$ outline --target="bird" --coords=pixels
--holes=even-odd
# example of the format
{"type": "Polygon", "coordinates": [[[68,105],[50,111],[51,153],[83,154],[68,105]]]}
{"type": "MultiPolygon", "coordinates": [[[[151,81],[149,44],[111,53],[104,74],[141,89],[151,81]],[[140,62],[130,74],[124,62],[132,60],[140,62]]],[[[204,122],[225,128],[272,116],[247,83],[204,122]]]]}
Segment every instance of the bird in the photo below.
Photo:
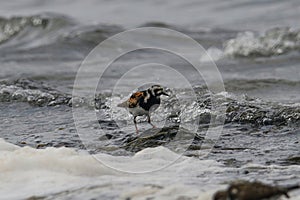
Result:
{"type": "Polygon", "coordinates": [[[293,185],[284,187],[273,186],[257,181],[253,182],[245,181],[238,181],[230,184],[226,191],[224,190],[218,191],[214,194],[213,199],[214,200],[260,200],[274,198],[279,197],[283,195],[287,198],[289,198],[288,192],[292,190],[300,188],[300,184],[293,185]]]}
{"type": "Polygon", "coordinates": [[[132,94],[129,99],[124,102],[117,105],[119,107],[127,108],[132,115],[133,115],[133,119],[137,135],[139,131],[137,127],[137,122],[136,120],[137,116],[141,116],[146,115],[148,123],[152,125],[153,129],[156,126],[151,122],[150,115],[150,109],[153,110],[157,109],[160,104],[161,100],[161,98],[160,100],[161,95],[169,96],[169,94],[165,92],[164,88],[162,86],[158,85],[152,85],[151,87],[146,90],[140,91],[138,91],[132,94]]]}

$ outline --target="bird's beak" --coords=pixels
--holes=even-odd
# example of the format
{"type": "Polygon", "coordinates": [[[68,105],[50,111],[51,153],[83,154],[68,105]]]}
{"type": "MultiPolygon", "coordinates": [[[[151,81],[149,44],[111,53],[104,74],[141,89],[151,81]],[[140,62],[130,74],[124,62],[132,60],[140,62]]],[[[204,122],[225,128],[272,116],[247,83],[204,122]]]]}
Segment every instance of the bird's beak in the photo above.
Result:
{"type": "Polygon", "coordinates": [[[170,96],[171,95],[167,94],[164,90],[162,93],[162,95],[170,96]]]}

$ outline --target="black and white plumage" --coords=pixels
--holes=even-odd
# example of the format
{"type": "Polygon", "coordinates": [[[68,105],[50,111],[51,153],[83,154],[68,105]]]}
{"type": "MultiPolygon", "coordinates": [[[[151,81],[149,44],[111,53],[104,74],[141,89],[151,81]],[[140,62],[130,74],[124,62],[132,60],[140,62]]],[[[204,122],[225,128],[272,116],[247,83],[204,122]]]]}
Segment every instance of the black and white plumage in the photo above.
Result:
{"type": "Polygon", "coordinates": [[[148,119],[148,123],[149,123],[154,127],[155,127],[151,122],[149,110],[155,110],[160,105],[161,99],[160,101],[160,96],[163,95],[169,96],[160,85],[152,85],[151,87],[146,90],[133,93],[130,98],[126,101],[120,104],[118,104],[118,107],[122,107],[127,108],[134,118],[134,122],[137,134],[139,132],[138,131],[136,119],[137,116],[141,116],[146,115],[148,119]]]}

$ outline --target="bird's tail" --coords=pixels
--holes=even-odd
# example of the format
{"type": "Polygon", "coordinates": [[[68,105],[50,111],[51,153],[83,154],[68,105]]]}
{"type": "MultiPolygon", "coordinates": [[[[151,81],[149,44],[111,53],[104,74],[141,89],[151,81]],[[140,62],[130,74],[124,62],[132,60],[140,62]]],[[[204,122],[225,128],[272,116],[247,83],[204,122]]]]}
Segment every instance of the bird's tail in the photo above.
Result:
{"type": "Polygon", "coordinates": [[[128,107],[128,102],[126,100],[125,102],[118,104],[117,107],[121,107],[125,108],[128,107]]]}

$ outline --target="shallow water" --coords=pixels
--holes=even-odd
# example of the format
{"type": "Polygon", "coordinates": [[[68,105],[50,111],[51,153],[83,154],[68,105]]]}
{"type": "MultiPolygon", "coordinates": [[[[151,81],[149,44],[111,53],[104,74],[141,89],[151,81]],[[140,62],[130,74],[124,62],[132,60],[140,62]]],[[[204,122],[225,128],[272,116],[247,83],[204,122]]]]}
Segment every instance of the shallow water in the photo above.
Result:
{"type": "MultiPolygon", "coordinates": [[[[1,3],[0,34],[0,157],[0,193],[1,199],[26,199],[31,197],[46,199],[210,199],[215,191],[226,186],[229,181],[238,179],[257,180],[280,185],[299,183],[300,97],[299,91],[300,81],[299,51],[300,47],[299,14],[299,1],[272,2],[252,1],[242,3],[234,1],[216,3],[191,1],[152,2],[122,1],[90,1],[83,3],[79,1],[46,2],[28,0],[21,3],[13,1],[1,3]],[[72,96],[73,86],[77,71],[83,60],[93,48],[106,38],[130,28],[138,27],[158,27],[174,29],[188,35],[198,42],[207,50],[207,54],[196,55],[194,48],[185,49],[187,55],[195,55],[204,66],[210,66],[211,58],[215,61],[223,79],[226,92],[212,93],[205,84],[205,78],[196,74],[190,63],[169,52],[150,49],[138,50],[119,57],[105,72],[96,89],[96,96],[90,96],[91,83],[100,79],[95,74],[109,55],[102,55],[86,63],[93,71],[86,73],[78,90],[80,95],[72,96]],[[164,129],[153,129],[141,119],[138,125],[142,133],[136,136],[131,116],[126,111],[115,106],[126,99],[133,90],[146,87],[149,82],[164,83],[171,97],[162,98],[162,105],[152,115],[153,122],[164,129]],[[216,121],[210,128],[223,129],[220,137],[214,138],[207,134],[211,119],[216,121]],[[163,69],[163,65],[170,66],[186,78],[179,81],[177,74],[163,69]],[[74,123],[73,110],[78,111],[80,115],[74,123]],[[162,79],[148,79],[144,77],[155,77],[158,73],[162,79]],[[127,73],[134,66],[144,66],[127,73]],[[224,109],[225,113],[219,113],[217,109],[224,109]],[[133,85],[148,80],[145,84],[133,85]],[[204,157],[205,152],[210,152],[204,157]]],[[[180,42],[180,38],[162,34],[149,37],[147,42],[168,45],[168,41],[180,42]]],[[[135,45],[139,38],[130,38],[125,45],[135,45]]],[[[292,199],[300,199],[300,191],[295,191],[291,193],[292,199]]],[[[108,46],[105,52],[111,52],[113,48],[108,46]]]]}

